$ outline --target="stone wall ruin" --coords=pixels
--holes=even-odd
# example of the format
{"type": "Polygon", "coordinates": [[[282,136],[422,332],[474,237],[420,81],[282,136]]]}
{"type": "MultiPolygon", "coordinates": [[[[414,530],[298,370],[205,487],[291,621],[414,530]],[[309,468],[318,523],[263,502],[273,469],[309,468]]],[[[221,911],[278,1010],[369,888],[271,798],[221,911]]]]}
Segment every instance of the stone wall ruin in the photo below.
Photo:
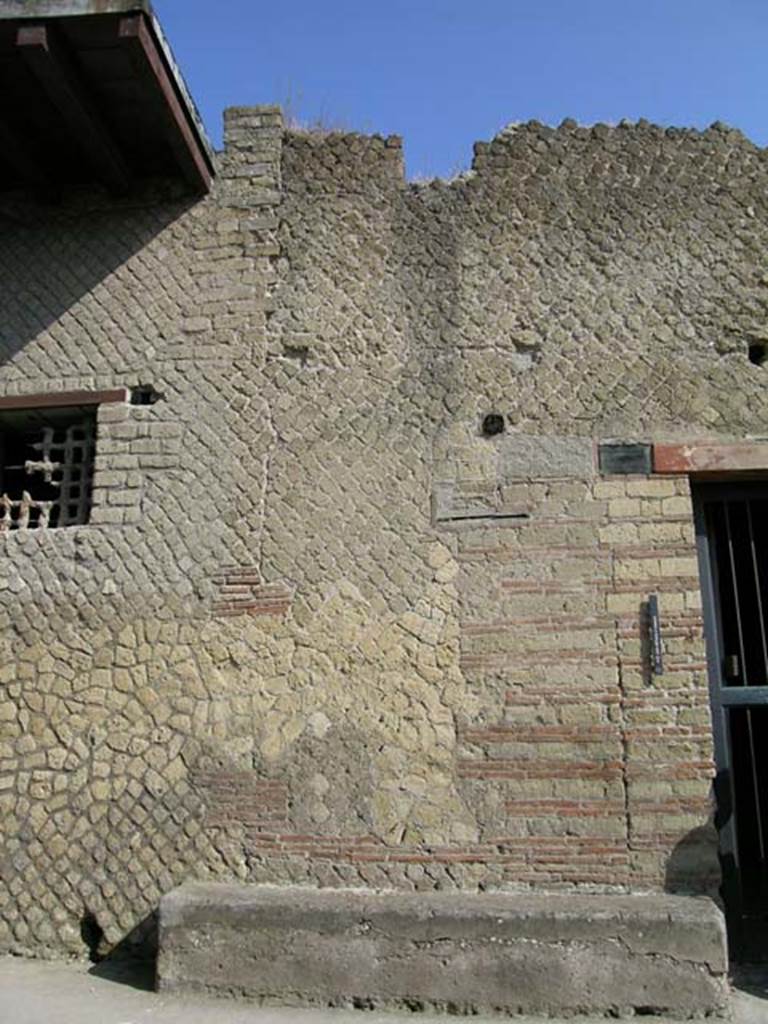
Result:
{"type": "Polygon", "coordinates": [[[737,439],[766,433],[765,371],[749,354],[768,337],[766,154],[732,130],[514,125],[476,149],[472,171],[451,182],[405,183],[399,139],[286,131],[274,107],[229,110],[214,194],[194,203],[162,182],[122,202],[77,192],[53,210],[7,195],[0,203],[0,395],[153,386],[160,401],[99,404],[92,505],[89,523],[64,529],[0,531],[0,674],[1,947],[15,951],[81,952],[81,922],[95,922],[110,946],[132,931],[172,886],[192,878],[414,889],[710,890],[718,884],[711,805],[712,753],[698,577],[687,475],[605,476],[597,468],[597,442],[737,439]],[[659,593],[668,672],[648,674],[640,609],[649,591],[659,593]],[[483,434],[487,414],[503,417],[503,431],[483,434]]]}

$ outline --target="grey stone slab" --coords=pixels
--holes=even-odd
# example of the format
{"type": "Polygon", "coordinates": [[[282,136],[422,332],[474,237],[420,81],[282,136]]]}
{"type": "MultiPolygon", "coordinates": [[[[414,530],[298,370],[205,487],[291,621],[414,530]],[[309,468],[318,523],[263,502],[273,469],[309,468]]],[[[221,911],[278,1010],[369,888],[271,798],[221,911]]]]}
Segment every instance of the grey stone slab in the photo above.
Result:
{"type": "Polygon", "coordinates": [[[557,477],[591,478],[595,473],[594,443],[591,438],[518,434],[509,434],[504,437],[500,450],[500,476],[503,480],[557,477]]]}
{"type": "Polygon", "coordinates": [[[634,474],[649,475],[653,472],[652,449],[651,444],[635,443],[606,442],[599,445],[599,466],[601,474],[612,475],[623,475],[634,474]]]}
{"type": "Polygon", "coordinates": [[[169,894],[161,902],[158,980],[162,991],[239,993],[271,1003],[431,1009],[462,1013],[493,1012],[546,1014],[658,1012],[687,1017],[721,1010],[727,997],[727,958],[723,918],[710,900],[668,896],[583,896],[444,893],[422,894],[192,883],[169,894]]]}

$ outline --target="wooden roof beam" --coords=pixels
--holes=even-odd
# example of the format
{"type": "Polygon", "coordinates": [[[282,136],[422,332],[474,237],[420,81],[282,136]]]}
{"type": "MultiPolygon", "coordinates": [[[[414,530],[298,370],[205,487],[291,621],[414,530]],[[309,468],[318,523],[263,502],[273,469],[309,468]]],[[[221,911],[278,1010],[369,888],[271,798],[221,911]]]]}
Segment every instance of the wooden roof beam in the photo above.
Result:
{"type": "Polygon", "coordinates": [[[165,135],[185,179],[196,192],[209,193],[212,182],[212,171],[198,138],[193,130],[161,55],[149,29],[145,16],[141,13],[120,18],[118,30],[119,40],[131,61],[134,71],[149,97],[156,101],[158,90],[165,100],[159,107],[165,127],[165,135]]]}
{"type": "Polygon", "coordinates": [[[130,184],[130,174],[117,148],[81,82],[77,71],[63,47],[55,37],[52,29],[44,25],[23,25],[17,31],[16,48],[79,144],[101,179],[112,192],[120,194],[127,192],[130,184]]]}
{"type": "Polygon", "coordinates": [[[52,392],[15,395],[0,397],[0,412],[23,410],[91,406],[110,403],[124,403],[128,401],[130,396],[129,391],[125,386],[116,388],[94,391],[83,390],[66,392],[52,392]]]}

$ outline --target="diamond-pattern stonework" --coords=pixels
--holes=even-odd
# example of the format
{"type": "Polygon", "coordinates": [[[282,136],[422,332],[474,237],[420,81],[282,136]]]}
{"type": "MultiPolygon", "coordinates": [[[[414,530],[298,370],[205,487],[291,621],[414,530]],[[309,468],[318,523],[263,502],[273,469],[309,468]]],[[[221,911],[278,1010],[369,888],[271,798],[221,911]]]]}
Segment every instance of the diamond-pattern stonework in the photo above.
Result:
{"type": "Polygon", "coordinates": [[[0,800],[4,837],[0,871],[0,947],[15,951],[82,952],[81,921],[95,920],[110,946],[141,925],[166,890],[189,878],[428,888],[710,889],[718,883],[710,801],[712,757],[699,591],[688,480],[682,476],[600,478],[594,442],[739,438],[768,432],[765,369],[749,362],[748,347],[768,338],[768,185],[765,153],[729,129],[666,131],[643,123],[608,127],[515,125],[476,149],[473,170],[451,182],[404,183],[399,139],[285,131],[274,107],[229,110],[214,194],[193,203],[160,184],[122,201],[78,192],[53,209],[16,195],[0,199],[0,394],[153,386],[159,401],[99,406],[91,515],[87,525],[0,533],[0,800]],[[659,593],[667,673],[649,676],[639,607],[649,591],[659,593]],[[504,417],[505,431],[485,437],[481,422],[489,412],[504,417]]]}

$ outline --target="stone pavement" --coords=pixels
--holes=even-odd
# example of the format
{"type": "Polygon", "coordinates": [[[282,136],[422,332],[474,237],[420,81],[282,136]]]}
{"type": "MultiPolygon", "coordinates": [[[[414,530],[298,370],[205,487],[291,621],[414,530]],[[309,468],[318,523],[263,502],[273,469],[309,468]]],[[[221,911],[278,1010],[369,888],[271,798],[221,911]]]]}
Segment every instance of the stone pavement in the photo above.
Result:
{"type": "MultiPolygon", "coordinates": [[[[0,956],[0,1024],[290,1024],[405,1024],[435,1024],[448,1018],[425,1014],[399,1014],[333,1009],[262,1008],[241,1002],[201,998],[184,999],[151,992],[149,973],[113,965],[94,967],[90,964],[35,961],[0,956]]],[[[764,968],[740,971],[732,1003],[732,1024],[768,1024],[768,971],[764,968]]],[[[473,1024],[487,1024],[489,1018],[471,1017],[473,1024]]],[[[515,1024],[536,1024],[531,1018],[518,1018],[515,1024]]],[[[546,1024],[566,1024],[548,1017],[546,1024]]],[[[586,1018],[578,1018],[578,1024],[591,1024],[586,1018]]],[[[667,1024],[659,1018],[653,1018],[656,1024],[667,1024]]]]}

